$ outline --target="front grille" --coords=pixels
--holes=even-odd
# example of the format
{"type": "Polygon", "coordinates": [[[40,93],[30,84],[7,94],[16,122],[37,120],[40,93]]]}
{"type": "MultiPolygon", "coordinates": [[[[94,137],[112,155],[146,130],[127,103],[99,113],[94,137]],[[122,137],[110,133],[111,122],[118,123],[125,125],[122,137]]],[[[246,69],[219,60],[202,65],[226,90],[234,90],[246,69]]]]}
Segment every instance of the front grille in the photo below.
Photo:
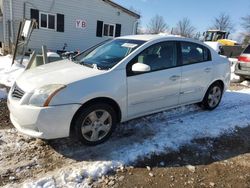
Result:
{"type": "Polygon", "coordinates": [[[15,85],[12,92],[11,96],[14,98],[19,99],[19,100],[24,96],[25,92],[16,85],[15,85]]]}

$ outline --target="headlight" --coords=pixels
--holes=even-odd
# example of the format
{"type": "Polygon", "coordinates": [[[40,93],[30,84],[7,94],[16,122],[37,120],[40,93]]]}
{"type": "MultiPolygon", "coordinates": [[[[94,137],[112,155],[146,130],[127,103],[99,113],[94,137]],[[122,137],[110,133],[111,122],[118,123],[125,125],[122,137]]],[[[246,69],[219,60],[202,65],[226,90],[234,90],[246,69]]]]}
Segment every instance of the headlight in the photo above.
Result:
{"type": "Polygon", "coordinates": [[[35,106],[40,107],[44,107],[48,106],[53,97],[61,90],[65,88],[66,87],[65,85],[57,84],[53,84],[51,85],[47,85],[35,90],[29,101],[29,104],[35,106]]]}

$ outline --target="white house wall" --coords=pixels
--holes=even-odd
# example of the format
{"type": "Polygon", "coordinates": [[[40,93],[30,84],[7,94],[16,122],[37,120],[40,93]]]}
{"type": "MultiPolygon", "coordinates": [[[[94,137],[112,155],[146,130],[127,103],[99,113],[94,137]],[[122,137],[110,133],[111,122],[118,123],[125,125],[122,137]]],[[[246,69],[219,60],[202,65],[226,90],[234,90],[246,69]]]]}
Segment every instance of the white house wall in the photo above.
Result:
{"type": "MultiPolygon", "coordinates": [[[[25,13],[25,18],[30,18],[30,9],[37,9],[43,12],[55,14],[64,14],[65,23],[64,28],[64,32],[58,32],[50,30],[42,29],[35,29],[32,35],[29,47],[33,49],[40,49],[42,45],[47,45],[48,49],[56,50],[57,49],[62,49],[62,48],[66,42],[68,46],[67,50],[75,50],[79,49],[82,50],[87,48],[104,40],[108,39],[108,37],[96,37],[97,20],[101,20],[105,23],[114,24],[121,24],[121,35],[126,35],[133,34],[134,25],[137,19],[119,9],[115,8],[101,0],[70,0],[72,1],[64,0],[34,0],[30,1],[24,0],[13,0],[13,6],[14,22],[16,23],[14,27],[15,32],[17,32],[18,26],[17,21],[22,20],[24,11],[24,2],[26,2],[25,13]],[[84,29],[76,29],[75,23],[77,19],[85,20],[87,23],[87,27],[84,29]]],[[[10,19],[9,0],[4,0],[5,17],[8,21],[10,19]]]]}
{"type": "MultiPolygon", "coordinates": [[[[5,37],[5,41],[3,42],[8,43],[9,41],[9,37],[11,36],[10,32],[10,28],[9,24],[11,24],[10,7],[10,0],[3,0],[3,20],[3,26],[5,37]]],[[[13,25],[14,33],[15,35],[18,31],[19,22],[23,19],[23,2],[25,1],[19,0],[12,0],[13,4],[13,25]]],[[[14,37],[12,42],[15,42],[15,38],[14,37]]]]}

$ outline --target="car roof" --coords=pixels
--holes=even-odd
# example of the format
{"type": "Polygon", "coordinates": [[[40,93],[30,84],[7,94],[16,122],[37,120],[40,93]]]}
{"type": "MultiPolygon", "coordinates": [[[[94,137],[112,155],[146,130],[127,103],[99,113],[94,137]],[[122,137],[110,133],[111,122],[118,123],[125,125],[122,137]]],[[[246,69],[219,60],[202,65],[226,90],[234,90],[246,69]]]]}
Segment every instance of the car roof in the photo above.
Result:
{"type": "Polygon", "coordinates": [[[183,37],[176,35],[160,34],[147,34],[143,35],[131,35],[119,37],[118,39],[123,39],[136,40],[149,41],[157,39],[163,39],[178,38],[183,38],[183,37]]]}
{"type": "Polygon", "coordinates": [[[150,41],[158,40],[159,39],[170,40],[174,40],[190,42],[199,43],[197,44],[203,45],[209,48],[210,48],[209,46],[202,42],[196,39],[188,38],[177,35],[163,34],[152,34],[150,35],[147,34],[143,35],[131,35],[119,37],[117,39],[135,40],[139,40],[147,42],[150,41]]]}
{"type": "Polygon", "coordinates": [[[174,35],[162,33],[158,34],[154,34],[136,35],[132,35],[124,36],[116,38],[117,39],[135,40],[139,40],[147,42],[156,40],[160,39],[169,40],[174,40],[186,42],[191,42],[202,45],[213,51],[214,51],[214,49],[210,47],[210,46],[203,42],[196,39],[183,37],[178,35],[174,35]]]}

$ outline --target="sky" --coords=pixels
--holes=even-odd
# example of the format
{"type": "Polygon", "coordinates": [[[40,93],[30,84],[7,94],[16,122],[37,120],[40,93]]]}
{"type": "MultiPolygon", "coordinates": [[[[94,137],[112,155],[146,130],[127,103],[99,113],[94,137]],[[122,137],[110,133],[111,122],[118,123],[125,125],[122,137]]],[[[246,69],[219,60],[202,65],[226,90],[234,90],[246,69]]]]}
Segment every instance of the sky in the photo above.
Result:
{"type": "Polygon", "coordinates": [[[198,31],[203,33],[208,27],[212,25],[213,19],[222,13],[229,14],[233,22],[235,30],[234,35],[242,31],[240,24],[242,17],[250,14],[250,0],[211,0],[207,1],[201,0],[115,0],[113,1],[127,8],[132,7],[140,12],[142,26],[144,29],[149,22],[152,17],[153,17],[157,14],[164,17],[163,18],[170,28],[174,27],[178,21],[187,16],[191,21],[192,24],[198,31]]]}

